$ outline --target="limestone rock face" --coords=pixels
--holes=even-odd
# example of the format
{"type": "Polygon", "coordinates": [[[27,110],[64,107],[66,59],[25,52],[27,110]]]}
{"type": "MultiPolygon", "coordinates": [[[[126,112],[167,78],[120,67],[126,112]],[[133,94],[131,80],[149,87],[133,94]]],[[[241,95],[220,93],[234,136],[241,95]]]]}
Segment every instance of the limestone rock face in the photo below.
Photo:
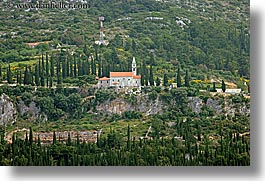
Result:
{"type": "Polygon", "coordinates": [[[42,114],[41,110],[37,107],[35,102],[32,102],[28,105],[30,106],[26,106],[24,102],[21,100],[19,100],[17,107],[18,107],[18,111],[21,117],[22,116],[26,116],[29,121],[43,121],[43,122],[47,121],[47,117],[43,112],[42,114]]]}
{"type": "Polygon", "coordinates": [[[6,125],[11,124],[15,122],[16,122],[17,118],[17,112],[15,104],[12,101],[10,97],[3,93],[0,97],[0,125],[6,125]]]}

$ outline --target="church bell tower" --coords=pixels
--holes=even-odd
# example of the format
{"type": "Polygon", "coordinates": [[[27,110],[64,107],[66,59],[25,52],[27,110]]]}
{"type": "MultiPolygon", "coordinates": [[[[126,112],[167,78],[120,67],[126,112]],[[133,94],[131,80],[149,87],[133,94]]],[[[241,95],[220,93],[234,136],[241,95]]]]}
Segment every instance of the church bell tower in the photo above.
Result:
{"type": "Polygon", "coordinates": [[[135,56],[134,58],[133,56],[132,67],[132,71],[134,75],[137,75],[136,66],[135,56]]]}

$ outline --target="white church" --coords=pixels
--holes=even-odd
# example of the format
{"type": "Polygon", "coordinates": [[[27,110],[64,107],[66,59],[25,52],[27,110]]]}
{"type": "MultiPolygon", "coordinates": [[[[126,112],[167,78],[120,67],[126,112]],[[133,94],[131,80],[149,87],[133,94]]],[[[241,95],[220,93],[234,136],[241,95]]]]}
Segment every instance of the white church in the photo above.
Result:
{"type": "Polygon", "coordinates": [[[98,81],[98,88],[116,87],[120,88],[129,87],[140,87],[141,85],[141,76],[139,75],[137,75],[137,71],[135,57],[133,57],[132,66],[132,72],[110,72],[110,76],[109,78],[105,77],[99,78],[98,81]]]}

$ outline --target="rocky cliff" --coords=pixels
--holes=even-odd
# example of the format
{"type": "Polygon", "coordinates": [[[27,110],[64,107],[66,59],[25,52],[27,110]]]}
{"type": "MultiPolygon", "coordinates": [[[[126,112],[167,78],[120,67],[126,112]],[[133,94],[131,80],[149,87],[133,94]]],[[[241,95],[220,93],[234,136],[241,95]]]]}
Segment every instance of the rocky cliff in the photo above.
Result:
{"type": "Polygon", "coordinates": [[[17,109],[15,103],[14,104],[10,97],[3,93],[0,97],[0,125],[6,125],[14,123],[17,119],[17,109]]]}

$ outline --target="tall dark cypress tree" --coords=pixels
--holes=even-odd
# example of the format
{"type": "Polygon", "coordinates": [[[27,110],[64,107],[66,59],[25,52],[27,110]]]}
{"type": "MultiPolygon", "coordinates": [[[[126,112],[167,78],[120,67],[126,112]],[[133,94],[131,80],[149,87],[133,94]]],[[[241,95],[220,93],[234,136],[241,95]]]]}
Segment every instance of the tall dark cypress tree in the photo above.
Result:
{"type": "Polygon", "coordinates": [[[101,59],[100,57],[98,64],[98,77],[102,77],[102,64],[101,59]]]}
{"type": "Polygon", "coordinates": [[[2,65],[0,65],[0,79],[2,76],[2,65]]]}
{"type": "Polygon", "coordinates": [[[19,70],[19,81],[18,81],[21,86],[22,83],[22,72],[23,71],[19,70]]]}
{"type": "Polygon", "coordinates": [[[16,83],[19,84],[19,72],[20,71],[16,70],[16,83]]]}
{"type": "Polygon", "coordinates": [[[88,59],[87,60],[87,73],[89,76],[91,72],[90,69],[90,63],[88,59]]]}
{"type": "Polygon", "coordinates": [[[50,61],[50,74],[53,78],[54,76],[54,56],[52,53],[50,61]]]}
{"type": "Polygon", "coordinates": [[[7,70],[7,80],[9,84],[12,84],[13,83],[12,79],[12,75],[10,65],[10,63],[7,70]]]}
{"type": "Polygon", "coordinates": [[[185,79],[185,87],[189,87],[189,83],[190,79],[189,77],[188,70],[186,70],[185,79]]]}
{"type": "Polygon", "coordinates": [[[29,66],[29,75],[30,79],[30,83],[33,87],[35,85],[34,81],[34,77],[33,72],[31,68],[31,66],[29,66]]]}
{"type": "Polygon", "coordinates": [[[43,86],[44,88],[45,84],[45,79],[44,74],[44,70],[41,70],[40,81],[41,86],[43,86]]]}
{"type": "Polygon", "coordinates": [[[76,55],[74,55],[74,77],[77,77],[77,68],[76,55]]]}
{"type": "Polygon", "coordinates": [[[225,80],[222,80],[222,84],[221,87],[223,92],[227,91],[226,90],[226,85],[224,81],[225,80]]]}
{"type": "Polygon", "coordinates": [[[28,67],[27,65],[24,73],[24,85],[26,85],[30,84],[30,77],[28,69],[28,67]]]}
{"type": "Polygon", "coordinates": [[[29,140],[30,145],[32,145],[33,141],[33,135],[32,128],[30,127],[29,140]]]}
{"type": "Polygon", "coordinates": [[[168,86],[168,78],[167,74],[164,74],[163,82],[163,86],[168,86]]]}
{"type": "Polygon", "coordinates": [[[36,86],[39,86],[40,84],[39,69],[39,67],[37,63],[35,66],[35,82],[36,86]]]}
{"type": "Polygon", "coordinates": [[[127,132],[127,149],[130,150],[131,148],[131,138],[130,127],[128,123],[127,132]]]}
{"type": "Polygon", "coordinates": [[[72,60],[72,56],[70,56],[68,61],[69,63],[69,76],[72,77],[74,76],[73,67],[72,62],[73,64],[72,60]]]}
{"type": "Polygon", "coordinates": [[[46,63],[45,61],[46,65],[46,76],[48,79],[49,75],[49,63],[48,56],[48,52],[46,52],[46,63]]]}
{"type": "Polygon", "coordinates": [[[217,83],[213,82],[213,92],[216,92],[216,84],[217,83]]]}
{"type": "Polygon", "coordinates": [[[67,65],[65,61],[63,61],[62,64],[62,76],[64,80],[67,76],[67,65]]]}
{"type": "Polygon", "coordinates": [[[44,58],[44,53],[42,51],[42,58],[41,56],[42,66],[42,70],[40,71],[44,71],[45,67],[44,58]]]}
{"type": "Polygon", "coordinates": [[[53,145],[57,144],[56,143],[57,138],[56,140],[56,134],[54,130],[53,133],[53,145]]]}
{"type": "Polygon", "coordinates": [[[68,54],[67,53],[66,66],[66,76],[69,77],[70,75],[70,64],[69,66],[70,62],[70,59],[68,54]]]}
{"type": "Polygon", "coordinates": [[[150,86],[154,86],[154,80],[153,72],[152,68],[153,70],[152,65],[151,63],[150,69],[150,73],[149,78],[150,86]]]}
{"type": "Polygon", "coordinates": [[[50,76],[49,79],[49,88],[52,88],[53,84],[53,77],[50,76]]]}
{"type": "Polygon", "coordinates": [[[177,87],[181,87],[181,78],[180,71],[180,67],[178,67],[177,76],[177,87]]]}

